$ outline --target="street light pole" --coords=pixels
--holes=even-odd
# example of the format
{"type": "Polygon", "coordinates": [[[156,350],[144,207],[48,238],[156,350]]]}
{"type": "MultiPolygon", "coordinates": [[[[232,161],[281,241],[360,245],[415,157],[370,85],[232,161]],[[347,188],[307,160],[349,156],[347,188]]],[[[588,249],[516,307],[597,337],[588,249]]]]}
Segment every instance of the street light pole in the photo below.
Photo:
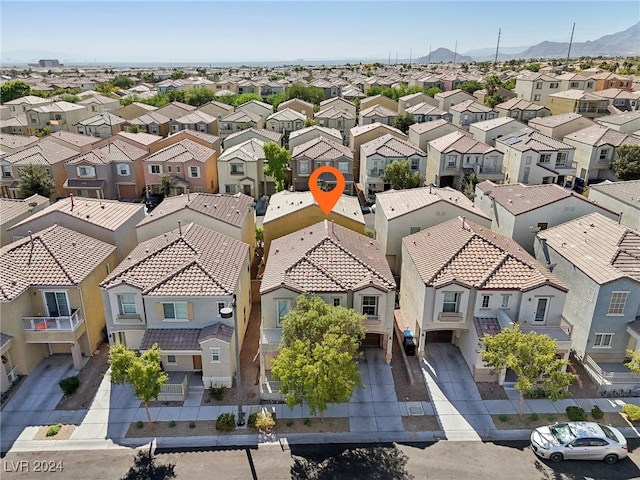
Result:
{"type": "Polygon", "coordinates": [[[220,310],[220,314],[223,319],[227,319],[233,317],[234,321],[235,352],[236,362],[236,373],[237,407],[237,419],[236,426],[242,426],[245,424],[244,417],[244,413],[242,409],[241,392],[241,377],[240,358],[239,335],[236,302],[236,294],[233,294],[233,301],[230,303],[231,307],[225,307],[220,310]]]}

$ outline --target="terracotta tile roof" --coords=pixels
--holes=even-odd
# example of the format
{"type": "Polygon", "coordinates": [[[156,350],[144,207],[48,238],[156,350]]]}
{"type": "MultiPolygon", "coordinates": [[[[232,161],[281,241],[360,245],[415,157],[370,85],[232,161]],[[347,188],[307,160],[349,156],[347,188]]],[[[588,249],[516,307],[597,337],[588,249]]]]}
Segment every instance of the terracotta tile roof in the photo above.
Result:
{"type": "Polygon", "coordinates": [[[261,121],[261,117],[249,111],[241,110],[237,110],[221,118],[220,122],[248,123],[252,122],[257,124],[261,121]]]}
{"type": "Polygon", "coordinates": [[[479,141],[460,131],[457,131],[438,138],[428,143],[428,145],[436,151],[442,153],[454,152],[472,154],[484,154],[496,149],[488,145],[479,141]]]}
{"type": "Polygon", "coordinates": [[[467,111],[475,113],[486,113],[494,111],[489,107],[480,104],[473,100],[468,100],[463,102],[456,104],[450,107],[449,112],[453,111],[461,113],[467,111]]]}
{"type": "Polygon", "coordinates": [[[450,123],[446,120],[442,119],[432,121],[412,124],[409,129],[414,131],[419,134],[422,134],[442,126],[450,123]]]}
{"type": "Polygon", "coordinates": [[[218,120],[214,117],[204,112],[196,110],[186,114],[172,121],[186,125],[190,124],[205,123],[209,124],[218,120]]]}
{"type": "Polygon", "coordinates": [[[203,163],[213,156],[215,152],[214,150],[188,139],[184,139],[177,143],[164,148],[146,158],[144,161],[152,163],[157,162],[178,162],[182,163],[194,160],[203,163]]]}
{"type": "Polygon", "coordinates": [[[101,284],[105,289],[124,283],[140,289],[144,295],[169,296],[205,296],[228,295],[234,292],[245,260],[249,254],[249,246],[240,241],[198,225],[191,223],[181,227],[182,233],[177,229],[139,244],[101,284]]]}
{"type": "Polygon", "coordinates": [[[275,142],[279,144],[282,137],[281,133],[265,129],[257,129],[252,127],[252,128],[247,129],[236,132],[226,137],[226,141],[233,139],[238,136],[243,135],[252,135],[257,138],[261,138],[265,140],[265,142],[271,141],[275,142]]]}
{"type": "Polygon", "coordinates": [[[389,267],[383,250],[378,242],[353,231],[325,220],[314,225],[277,239],[272,242],[260,290],[262,294],[281,287],[286,287],[296,292],[333,292],[354,291],[367,286],[373,286],[385,292],[395,289],[396,285],[389,267]]]}
{"type": "Polygon", "coordinates": [[[201,139],[209,143],[212,147],[220,139],[217,136],[207,133],[195,130],[186,129],[179,132],[174,133],[170,134],[167,138],[169,138],[173,135],[189,136],[201,139]]]}
{"type": "Polygon", "coordinates": [[[580,143],[599,147],[605,145],[609,145],[613,147],[617,147],[621,145],[640,145],[640,138],[617,131],[601,125],[595,125],[579,130],[564,137],[565,140],[572,140],[580,143]]]}
{"type": "Polygon", "coordinates": [[[0,198],[0,224],[5,224],[9,222],[13,219],[33,210],[33,207],[44,203],[49,203],[49,199],[36,194],[24,199],[20,199],[0,198]],[[32,205],[34,203],[37,205],[32,205]]]}
{"type": "Polygon", "coordinates": [[[617,223],[597,213],[593,213],[537,233],[538,238],[544,239],[549,247],[554,250],[598,283],[603,284],[625,277],[633,279],[640,282],[640,257],[638,253],[640,246],[640,233],[617,223]]]}
{"type": "Polygon", "coordinates": [[[502,328],[499,321],[496,317],[482,316],[474,316],[473,319],[474,325],[479,339],[481,339],[486,335],[494,335],[501,332],[502,328]]]}
{"type": "Polygon", "coordinates": [[[268,116],[267,120],[285,121],[289,121],[289,122],[298,120],[299,121],[305,121],[307,117],[303,114],[289,108],[284,108],[286,109],[276,111],[268,116]]]}
{"type": "Polygon", "coordinates": [[[39,165],[52,165],[69,160],[78,155],[78,152],[69,148],[63,146],[51,140],[45,138],[40,140],[37,144],[31,145],[20,151],[5,156],[3,160],[9,164],[18,165],[38,164],[39,165]]]}
{"type": "Polygon", "coordinates": [[[346,103],[354,107],[356,105],[352,102],[340,97],[332,97],[332,98],[321,101],[319,105],[322,107],[329,104],[336,103],[346,103]]]}
{"type": "Polygon", "coordinates": [[[140,350],[147,350],[157,343],[162,351],[201,351],[201,343],[211,338],[217,338],[229,343],[234,331],[233,327],[217,322],[201,329],[197,328],[150,328],[146,329],[140,344],[140,350]]]}
{"type": "Polygon", "coordinates": [[[60,142],[66,143],[68,147],[73,149],[78,148],[97,143],[103,140],[101,138],[64,131],[61,130],[53,133],[48,136],[48,138],[56,139],[60,142]]]}
{"type": "Polygon", "coordinates": [[[221,340],[227,343],[230,343],[234,331],[233,327],[220,322],[215,323],[207,326],[202,329],[198,338],[198,342],[203,342],[209,339],[214,338],[221,340]]]}
{"type": "Polygon", "coordinates": [[[353,159],[353,155],[350,149],[342,144],[331,140],[321,136],[296,146],[292,152],[292,156],[294,159],[303,156],[315,160],[334,160],[338,158],[345,157],[349,159],[353,159]]]}
{"type": "Polygon", "coordinates": [[[0,301],[11,301],[31,286],[71,286],[79,284],[99,266],[117,247],[57,225],[57,224],[0,248],[0,301]]]}
{"type": "Polygon", "coordinates": [[[640,210],[640,180],[620,181],[612,182],[608,180],[601,183],[590,185],[590,189],[632,206],[640,210]]]}
{"type": "Polygon", "coordinates": [[[233,195],[223,194],[190,193],[166,198],[136,226],[145,225],[154,221],[160,219],[179,211],[183,211],[185,214],[189,211],[194,211],[222,222],[237,227],[241,227],[244,223],[247,215],[253,215],[251,208],[253,202],[252,198],[241,193],[237,193],[233,195]]]}
{"type": "Polygon", "coordinates": [[[575,150],[575,147],[540,133],[536,130],[529,128],[524,128],[520,130],[509,134],[497,139],[496,142],[510,148],[520,151],[524,151],[531,150],[539,152],[546,151],[569,150],[575,150]]]}
{"type": "Polygon", "coordinates": [[[468,211],[473,214],[490,220],[490,217],[485,214],[479,209],[461,192],[449,187],[440,188],[434,187],[425,187],[405,190],[390,190],[376,194],[376,200],[379,205],[381,213],[389,220],[391,220],[404,215],[430,206],[442,201],[468,211]]]}
{"type": "Polygon", "coordinates": [[[569,123],[572,121],[585,118],[580,115],[576,113],[563,113],[565,114],[551,115],[552,116],[534,118],[529,121],[529,124],[538,125],[553,128],[569,123]]]}
{"type": "Polygon", "coordinates": [[[394,117],[398,115],[398,112],[389,109],[380,105],[374,105],[370,107],[360,111],[360,116],[364,118],[373,117],[394,117]]]}
{"type": "Polygon", "coordinates": [[[359,126],[354,127],[350,129],[350,136],[353,137],[357,137],[357,136],[379,128],[383,130],[392,131],[402,136],[400,138],[407,138],[407,136],[400,130],[390,126],[383,124],[379,122],[375,122],[370,124],[359,126]]]}
{"type": "Polygon", "coordinates": [[[387,158],[406,158],[413,155],[417,155],[426,157],[426,153],[407,141],[399,139],[391,134],[387,134],[365,143],[361,145],[361,152],[366,156],[377,154],[387,158]]]}
{"type": "Polygon", "coordinates": [[[493,129],[515,122],[523,127],[524,129],[525,125],[519,122],[515,119],[510,117],[498,117],[493,119],[476,122],[471,125],[472,128],[487,132],[493,129]]]}
{"type": "Polygon", "coordinates": [[[526,291],[544,285],[551,285],[566,292],[565,286],[513,240],[459,217],[403,238],[403,244],[426,286],[438,288],[454,282],[472,288],[526,291]]]}
{"type": "MultiPolygon", "coordinates": [[[[225,162],[237,159],[247,162],[260,162],[265,159],[264,146],[266,142],[255,138],[248,139],[249,140],[225,149],[221,156],[218,158],[218,162],[225,162]]],[[[260,168],[262,168],[262,164],[260,164],[260,168]]]]}
{"type": "Polygon", "coordinates": [[[289,136],[290,141],[302,135],[310,133],[317,133],[319,137],[321,132],[330,136],[334,138],[336,142],[342,142],[342,136],[339,130],[321,126],[315,125],[308,127],[304,128],[291,132],[289,136]]]}
{"type": "MultiPolygon", "coordinates": [[[[263,220],[263,225],[279,219],[289,214],[312,206],[319,207],[311,192],[290,192],[286,190],[270,196],[269,204],[263,220]]],[[[365,223],[357,197],[342,195],[332,210],[333,213],[346,217],[363,224],[365,223]]]]}
{"type": "Polygon", "coordinates": [[[120,140],[116,139],[107,144],[72,160],[66,163],[73,165],[85,163],[100,164],[107,164],[113,162],[132,162],[145,156],[148,152],[142,149],[120,140]]]}
{"type": "Polygon", "coordinates": [[[546,108],[545,106],[528,101],[522,98],[515,97],[495,106],[496,110],[500,109],[511,110],[532,111],[530,110],[538,111],[546,108]]]}
{"type": "Polygon", "coordinates": [[[329,107],[324,109],[318,112],[313,117],[317,119],[319,118],[326,119],[342,119],[355,120],[355,117],[349,113],[334,106],[329,107]]]}
{"type": "Polygon", "coordinates": [[[170,118],[166,116],[155,111],[150,111],[132,119],[127,122],[133,125],[141,125],[160,124],[164,124],[170,122],[170,118]]]}
{"type": "Polygon", "coordinates": [[[163,139],[164,137],[146,133],[139,132],[141,133],[133,133],[125,132],[121,131],[116,134],[126,138],[127,138],[141,145],[148,146],[163,139]]]}

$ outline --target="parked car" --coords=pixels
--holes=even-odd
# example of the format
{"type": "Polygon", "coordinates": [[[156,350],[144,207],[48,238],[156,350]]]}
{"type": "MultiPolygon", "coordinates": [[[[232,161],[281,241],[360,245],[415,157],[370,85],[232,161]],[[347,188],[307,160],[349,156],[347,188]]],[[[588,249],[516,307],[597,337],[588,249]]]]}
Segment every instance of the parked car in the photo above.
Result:
{"type": "Polygon", "coordinates": [[[375,213],[375,204],[374,204],[370,206],[366,205],[362,205],[361,208],[361,212],[364,214],[375,213]]]}
{"type": "Polygon", "coordinates": [[[164,194],[152,194],[154,195],[149,195],[145,202],[147,209],[148,212],[150,212],[162,202],[164,198],[164,194]]]}
{"type": "Polygon", "coordinates": [[[542,458],[555,462],[559,462],[565,459],[603,460],[609,464],[614,464],[620,459],[627,457],[627,441],[620,431],[613,427],[599,424],[594,422],[567,422],[536,428],[532,433],[530,438],[532,451],[542,458]]]}

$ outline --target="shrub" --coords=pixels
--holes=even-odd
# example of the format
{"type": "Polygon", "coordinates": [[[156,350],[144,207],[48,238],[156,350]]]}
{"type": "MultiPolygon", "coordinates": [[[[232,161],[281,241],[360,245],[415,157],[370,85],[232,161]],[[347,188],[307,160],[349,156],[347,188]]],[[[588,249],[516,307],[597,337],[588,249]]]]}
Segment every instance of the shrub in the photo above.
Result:
{"type": "Polygon", "coordinates": [[[556,420],[556,416],[554,414],[551,414],[547,415],[547,420],[550,422],[554,422],[556,420]]]}
{"type": "Polygon", "coordinates": [[[586,413],[583,408],[576,406],[568,406],[566,409],[566,413],[570,421],[586,421],[587,417],[586,413]]]}
{"type": "Polygon", "coordinates": [[[268,432],[274,427],[276,423],[275,414],[267,412],[262,412],[257,415],[257,418],[254,424],[259,431],[268,432]]]}
{"type": "Polygon", "coordinates": [[[534,422],[539,420],[539,415],[536,413],[531,413],[530,418],[531,421],[535,421],[534,422]]]}
{"type": "Polygon", "coordinates": [[[504,423],[508,421],[508,416],[505,414],[500,414],[498,417],[499,421],[504,423]]]}
{"type": "Polygon", "coordinates": [[[304,425],[309,425],[311,423],[311,419],[307,417],[306,416],[303,420],[304,425]]]}
{"type": "Polygon", "coordinates": [[[173,420],[171,421],[170,421],[168,425],[169,425],[170,428],[174,428],[176,426],[176,422],[177,421],[173,420]]]}
{"type": "Polygon", "coordinates": [[[286,420],[286,424],[289,428],[290,427],[294,424],[294,420],[292,419],[288,419],[286,420]]]}
{"type": "Polygon", "coordinates": [[[218,387],[211,384],[208,389],[209,397],[212,399],[218,400],[222,400],[224,396],[225,391],[225,387],[218,387]]]}
{"type": "Polygon", "coordinates": [[[195,422],[192,421],[188,423],[190,424],[188,425],[190,429],[194,429],[196,426],[195,422]]]}
{"type": "Polygon", "coordinates": [[[603,418],[604,414],[602,411],[598,406],[594,406],[591,411],[591,413],[592,417],[596,420],[599,420],[603,418]]]}
{"type": "Polygon", "coordinates": [[[257,415],[259,415],[255,412],[249,415],[247,421],[247,426],[250,428],[256,428],[256,423],[257,415]]]}
{"type": "Polygon", "coordinates": [[[220,415],[217,419],[216,424],[216,430],[225,432],[229,432],[235,429],[235,415],[230,413],[225,413],[220,415]]]}
{"type": "Polygon", "coordinates": [[[143,421],[137,421],[135,425],[136,425],[136,428],[141,429],[142,429],[144,425],[143,421]]]}
{"type": "Polygon", "coordinates": [[[49,437],[54,436],[58,434],[62,427],[62,424],[59,423],[59,424],[54,425],[49,428],[46,433],[46,436],[49,437]]]}
{"type": "Polygon", "coordinates": [[[626,414],[628,418],[631,422],[636,422],[640,421],[640,407],[630,404],[625,404],[622,408],[622,412],[626,414]]]}
{"type": "Polygon", "coordinates": [[[65,395],[72,395],[76,391],[80,384],[78,376],[69,377],[62,379],[59,383],[59,385],[63,391],[65,395]]]}

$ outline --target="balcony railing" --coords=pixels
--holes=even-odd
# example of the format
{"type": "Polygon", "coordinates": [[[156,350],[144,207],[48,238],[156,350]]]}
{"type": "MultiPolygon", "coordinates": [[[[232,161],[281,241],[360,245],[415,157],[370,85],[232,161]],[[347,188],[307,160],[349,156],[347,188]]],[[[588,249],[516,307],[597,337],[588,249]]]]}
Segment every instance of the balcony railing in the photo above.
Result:
{"type": "Polygon", "coordinates": [[[14,367],[12,370],[7,373],[7,376],[10,383],[14,383],[17,379],[17,367],[14,367]]]}
{"type": "Polygon", "coordinates": [[[370,170],[369,171],[369,176],[374,177],[379,177],[383,175],[384,171],[385,170],[377,169],[372,169],[370,170]]]}
{"type": "Polygon", "coordinates": [[[637,385],[640,381],[640,375],[634,373],[627,369],[626,371],[608,371],[603,368],[590,356],[586,354],[584,361],[584,365],[589,375],[595,382],[601,386],[612,385],[621,385],[625,384],[630,385],[637,385]]]}
{"type": "Polygon", "coordinates": [[[44,332],[51,331],[74,331],[84,321],[79,308],[73,311],[72,316],[48,317],[23,317],[23,330],[28,331],[44,332]]]}
{"type": "Polygon", "coordinates": [[[376,315],[366,315],[365,318],[365,325],[379,325],[381,324],[381,320],[380,316],[376,315]]]}
{"type": "Polygon", "coordinates": [[[462,322],[463,318],[462,313],[456,312],[440,312],[438,316],[438,321],[443,322],[462,322]]]}
{"type": "Polygon", "coordinates": [[[577,167],[577,162],[573,161],[575,162],[564,162],[556,163],[555,166],[556,169],[571,169],[575,170],[577,167]]]}
{"type": "Polygon", "coordinates": [[[115,319],[114,323],[119,324],[140,324],[144,323],[144,322],[139,314],[118,314],[115,319]]]}

